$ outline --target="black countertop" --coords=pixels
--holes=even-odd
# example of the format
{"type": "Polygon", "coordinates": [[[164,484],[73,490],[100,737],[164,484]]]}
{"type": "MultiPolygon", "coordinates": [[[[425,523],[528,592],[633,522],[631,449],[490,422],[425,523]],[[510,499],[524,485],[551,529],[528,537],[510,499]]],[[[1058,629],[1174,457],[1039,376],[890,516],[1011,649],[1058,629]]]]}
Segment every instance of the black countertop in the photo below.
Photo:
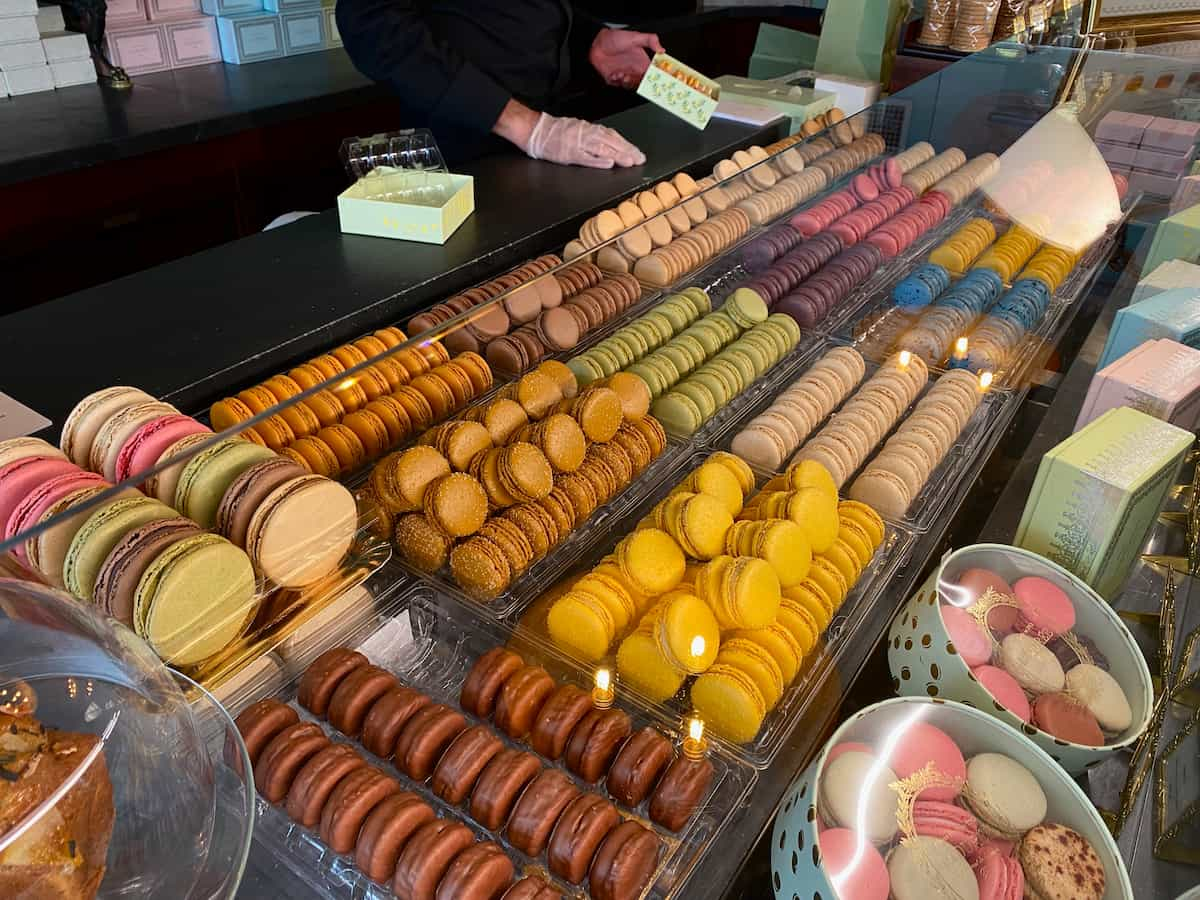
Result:
{"type": "Polygon", "coordinates": [[[133,90],[119,91],[91,84],[0,100],[0,186],[217,137],[383,97],[385,92],[358,72],[342,49],[338,49],[243,66],[218,63],[134,77],[133,90]]]}
{"type": "Polygon", "coordinates": [[[464,169],[475,178],[476,211],[443,246],[341,234],[334,210],[0,318],[0,389],[59,423],[84,394],[108,385],[135,384],[192,412],[223,394],[379,325],[399,321],[405,314],[543,251],[560,250],[585,217],[644,185],[682,169],[703,173],[734,148],[775,138],[778,126],[760,129],[714,119],[703,132],[646,103],[606,120],[646,152],[646,165],[626,170],[592,170],[535,162],[515,153],[482,159],[464,169]]]}

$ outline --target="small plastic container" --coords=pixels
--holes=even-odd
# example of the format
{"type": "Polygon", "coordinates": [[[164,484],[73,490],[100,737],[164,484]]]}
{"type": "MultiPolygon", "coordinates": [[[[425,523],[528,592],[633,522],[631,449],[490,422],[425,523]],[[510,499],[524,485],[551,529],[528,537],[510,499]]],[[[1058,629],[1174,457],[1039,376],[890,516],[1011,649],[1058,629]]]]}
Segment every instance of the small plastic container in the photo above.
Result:
{"type": "Polygon", "coordinates": [[[0,668],[0,717],[5,733],[3,798],[7,832],[0,832],[0,890],[6,898],[77,896],[211,900],[234,897],[242,877],[255,822],[254,791],[246,748],[229,715],[199,685],[165,668],[146,644],[73,598],[51,588],[7,578],[0,579],[0,643],[5,649],[0,668]]]}
{"type": "MultiPolygon", "coordinates": [[[[883,859],[896,866],[897,837],[872,845],[854,830],[829,828],[825,816],[833,800],[822,780],[831,762],[847,750],[876,757],[874,766],[880,765],[879,756],[912,749],[906,738],[915,729],[936,728],[948,736],[966,760],[983,753],[1003,755],[1029,772],[1046,799],[1042,823],[1066,826],[1078,834],[1093,848],[1106,877],[1102,900],[1133,900],[1134,894],[1120,853],[1102,818],[1078,785],[1044,752],[1026,738],[985,713],[957,703],[929,698],[897,698],[864,708],[841,725],[786,795],[775,823],[771,844],[773,883],[777,900],[796,897],[847,900],[852,896],[888,897],[888,882],[898,874],[883,859]],[[849,854],[845,868],[835,875],[827,867],[833,840],[842,840],[842,851],[849,854]],[[851,893],[869,881],[872,893],[851,893]]],[[[953,861],[954,848],[939,840],[939,877],[976,879],[966,860],[953,861]]],[[[894,797],[903,782],[879,783],[887,772],[872,780],[871,768],[861,784],[872,782],[879,788],[868,796],[878,802],[894,797]]],[[[919,877],[913,877],[921,862],[918,847],[909,852],[918,859],[903,876],[910,892],[921,888],[919,877]]],[[[916,790],[909,782],[922,773],[902,779],[909,796],[916,790]]],[[[866,820],[868,795],[862,794],[859,801],[866,820]]],[[[1026,794],[1036,794],[1022,774],[1026,794]]],[[[908,808],[901,793],[897,809],[908,808]]],[[[943,885],[941,896],[955,895],[943,885]]],[[[898,827],[895,834],[909,834],[898,827]]]]}
{"type": "Polygon", "coordinates": [[[427,172],[447,172],[446,164],[430,129],[419,128],[382,133],[369,136],[345,138],[339,147],[339,157],[348,175],[357,179],[380,167],[427,172]]]}
{"type": "Polygon", "coordinates": [[[895,689],[903,696],[931,696],[958,701],[975,707],[1023,733],[1072,775],[1078,775],[1139,741],[1148,726],[1153,710],[1153,686],[1145,659],[1120,617],[1089,586],[1063,568],[1028,550],[1001,544],[979,544],[959,549],[946,556],[895,617],[888,634],[888,659],[895,689]],[[1021,577],[1036,576],[1048,580],[1067,595],[1075,609],[1074,636],[1088,638],[1102,654],[1110,673],[1123,689],[1132,711],[1132,724],[1101,746],[1086,746],[1061,740],[1019,717],[998,702],[972,672],[951,639],[940,609],[954,597],[957,607],[967,600],[957,582],[969,569],[986,569],[1012,584],[1021,577]]]}

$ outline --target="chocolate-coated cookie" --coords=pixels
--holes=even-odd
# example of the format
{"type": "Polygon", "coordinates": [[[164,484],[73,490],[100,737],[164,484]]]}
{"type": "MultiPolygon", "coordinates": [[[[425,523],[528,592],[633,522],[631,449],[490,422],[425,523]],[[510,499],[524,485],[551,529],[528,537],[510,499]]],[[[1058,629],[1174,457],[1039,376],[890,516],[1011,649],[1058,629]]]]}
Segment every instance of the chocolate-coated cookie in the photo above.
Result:
{"type": "Polygon", "coordinates": [[[301,705],[318,717],[324,717],[331,697],[341,680],[357,668],[368,665],[370,661],[362,654],[347,648],[342,647],[332,649],[322,654],[308,667],[299,685],[297,698],[301,705]]]}
{"type": "Polygon", "coordinates": [[[472,816],[489,831],[498,831],[505,823],[520,793],[531,780],[541,772],[543,766],[534,755],[519,750],[507,748],[494,755],[479,776],[472,791],[470,808],[472,816]]]}
{"type": "Polygon", "coordinates": [[[596,794],[587,793],[580,795],[564,809],[555,827],[547,849],[547,859],[550,870],[557,875],[574,884],[582,882],[601,843],[611,830],[622,821],[614,806],[596,794]]]}
{"type": "Polygon", "coordinates": [[[341,680],[330,699],[327,711],[327,718],[331,725],[350,737],[357,737],[361,731],[363,721],[371,707],[382,695],[392,688],[399,685],[394,675],[378,667],[370,665],[356,668],[341,680]]]}
{"type": "Polygon", "coordinates": [[[426,695],[398,684],[382,694],[369,709],[362,723],[361,742],[366,749],[377,756],[386,759],[392,756],[398,738],[404,726],[412,715],[432,702],[426,695]]]}
{"type": "Polygon", "coordinates": [[[235,724],[243,739],[252,766],[256,765],[258,759],[266,745],[283,729],[298,722],[300,718],[294,709],[274,699],[264,699],[243,710],[236,718],[235,724]]]}
{"type": "Polygon", "coordinates": [[[619,750],[609,769],[606,786],[610,794],[621,803],[629,807],[636,807],[648,796],[662,772],[670,763],[673,757],[673,750],[670,742],[654,728],[647,726],[630,736],[619,750]]]}
{"type": "Polygon", "coordinates": [[[308,760],[297,774],[288,792],[286,806],[289,817],[304,826],[311,828],[318,824],[326,801],[339,782],[354,771],[366,767],[366,760],[352,747],[345,744],[332,744],[322,749],[308,760]]]}
{"type": "Polygon", "coordinates": [[[447,747],[466,727],[466,719],[459,713],[440,703],[423,708],[411,717],[398,738],[394,755],[395,763],[400,770],[418,782],[424,781],[431,774],[447,747]]]}
{"type": "Polygon", "coordinates": [[[503,743],[490,727],[485,725],[477,725],[460,732],[442,755],[433,772],[432,787],[435,794],[450,803],[456,805],[462,802],[471,791],[482,770],[503,747],[503,743]]]}
{"type": "Polygon", "coordinates": [[[470,830],[461,824],[443,819],[436,819],[421,827],[409,840],[399,858],[393,882],[393,890],[400,900],[435,900],[437,886],[450,864],[457,855],[475,842],[470,830]]]}
{"type": "Polygon", "coordinates": [[[295,724],[281,731],[264,749],[255,770],[255,784],[261,795],[272,803],[279,802],[287,793],[297,772],[309,758],[329,745],[329,741],[320,727],[313,722],[295,724]]]}
{"type": "Polygon", "coordinates": [[[373,881],[385,883],[392,879],[399,856],[410,837],[421,827],[436,818],[433,809],[416,795],[408,792],[401,792],[387,797],[371,811],[362,825],[355,847],[355,863],[373,881]]]}
{"type": "Polygon", "coordinates": [[[459,853],[452,861],[439,882],[436,893],[436,900],[494,900],[511,884],[514,872],[513,863],[498,845],[489,840],[476,843],[459,853]]]}
{"type": "Polygon", "coordinates": [[[574,685],[564,684],[558,686],[546,701],[539,712],[529,737],[530,742],[535,751],[547,759],[555,760],[560,757],[574,728],[593,706],[589,693],[574,685]]]}
{"type": "Polygon", "coordinates": [[[567,745],[565,759],[568,768],[589,782],[595,783],[606,773],[618,749],[630,734],[632,725],[629,716],[619,709],[591,709],[574,729],[567,745]]]}
{"type": "Polygon", "coordinates": [[[680,755],[668,768],[655,789],[650,803],[650,816],[653,821],[673,831],[678,831],[686,824],[706,792],[713,776],[713,766],[707,759],[693,760],[680,755]]]}
{"type": "Polygon", "coordinates": [[[624,821],[607,834],[596,853],[591,866],[589,881],[591,897],[595,900],[621,900],[639,896],[650,881],[657,866],[661,842],[654,833],[634,821],[624,821]]]}
{"type": "Polygon", "coordinates": [[[377,804],[387,797],[401,792],[400,783],[378,769],[367,767],[356,770],[342,779],[333,790],[325,804],[321,815],[319,832],[323,840],[334,852],[345,853],[354,848],[362,823],[377,804]]]}
{"type": "Polygon", "coordinates": [[[460,706],[465,710],[482,718],[490,718],[498,695],[505,682],[524,665],[521,657],[502,647],[496,647],[484,654],[478,659],[464,682],[460,697],[460,706]]]}
{"type": "Polygon", "coordinates": [[[515,847],[530,856],[537,857],[546,846],[552,831],[562,812],[580,793],[568,776],[554,769],[545,769],[528,785],[520,797],[509,820],[506,832],[509,842],[515,847]]]}
{"type": "Polygon", "coordinates": [[[506,680],[496,701],[494,718],[496,725],[512,737],[519,739],[527,736],[543,705],[555,688],[555,683],[546,671],[538,666],[524,666],[506,680]]]}

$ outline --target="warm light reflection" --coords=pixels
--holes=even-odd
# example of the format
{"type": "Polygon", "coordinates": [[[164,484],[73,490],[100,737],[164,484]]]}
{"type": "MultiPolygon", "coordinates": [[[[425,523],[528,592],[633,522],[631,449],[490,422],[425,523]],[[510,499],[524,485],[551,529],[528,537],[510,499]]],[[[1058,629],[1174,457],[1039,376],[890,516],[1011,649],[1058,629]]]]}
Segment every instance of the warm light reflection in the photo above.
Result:
{"type": "Polygon", "coordinates": [[[611,671],[607,668],[600,668],[595,671],[594,681],[595,685],[592,691],[593,705],[602,708],[610,707],[614,700],[611,671]]]}
{"type": "Polygon", "coordinates": [[[911,361],[912,355],[910,351],[906,350],[902,350],[899,354],[898,362],[901,369],[907,369],[911,361]]]}
{"type": "Polygon", "coordinates": [[[966,356],[968,349],[968,337],[963,336],[958,338],[955,344],[955,354],[961,357],[966,356]]]}
{"type": "Polygon", "coordinates": [[[685,756],[694,760],[701,759],[707,752],[707,742],[704,737],[705,727],[703,720],[697,716],[692,716],[688,721],[687,728],[688,732],[683,742],[682,750],[685,756]]]}
{"type": "Polygon", "coordinates": [[[698,658],[703,656],[706,648],[706,641],[702,635],[696,635],[692,640],[690,650],[692,656],[698,658]]]}
{"type": "Polygon", "coordinates": [[[983,371],[979,377],[979,389],[981,392],[989,389],[994,379],[993,373],[989,371],[983,371]]]}

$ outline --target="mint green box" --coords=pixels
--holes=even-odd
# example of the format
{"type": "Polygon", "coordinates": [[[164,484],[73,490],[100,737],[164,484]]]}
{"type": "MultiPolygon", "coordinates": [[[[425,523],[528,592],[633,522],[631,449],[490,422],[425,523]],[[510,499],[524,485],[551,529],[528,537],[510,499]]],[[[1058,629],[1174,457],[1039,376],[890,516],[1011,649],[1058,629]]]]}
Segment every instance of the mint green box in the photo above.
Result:
{"type": "Polygon", "coordinates": [[[825,11],[815,66],[819,73],[840,75],[877,82],[885,85],[889,83],[898,41],[898,30],[911,9],[910,0],[839,0],[825,11]]]}
{"type": "Polygon", "coordinates": [[[1159,512],[1166,495],[1175,482],[1186,453],[1194,438],[1192,433],[1126,406],[1109,410],[1043,456],[1013,544],[1042,555],[1078,576],[1104,597],[1112,599],[1123,585],[1159,512]]]}
{"type": "Polygon", "coordinates": [[[718,83],[667,54],[655,54],[637,89],[637,94],[701,130],[706,127],[716,109],[722,92],[718,83]],[[673,71],[691,77],[708,89],[708,94],[692,87],[671,73],[673,71]]]}
{"type": "Polygon", "coordinates": [[[429,243],[443,244],[474,211],[473,177],[440,172],[420,172],[381,167],[360,178],[337,198],[341,232],[429,243]]]}
{"type": "Polygon", "coordinates": [[[796,133],[803,123],[833,108],[836,102],[836,93],[771,81],[763,81],[738,76],[726,75],[717,79],[723,98],[773,109],[790,118],[790,133],[796,133]]]}
{"type": "Polygon", "coordinates": [[[800,69],[812,68],[816,59],[819,42],[819,36],[762,22],[759,27],[754,49],[748,65],[748,75],[754,79],[768,79],[785,75],[800,69]]]}
{"type": "Polygon", "coordinates": [[[1177,213],[1162,220],[1157,227],[1147,259],[1143,267],[1143,271],[1150,272],[1163,262],[1173,259],[1182,259],[1189,262],[1200,262],[1200,204],[1183,209],[1177,213]]]}

